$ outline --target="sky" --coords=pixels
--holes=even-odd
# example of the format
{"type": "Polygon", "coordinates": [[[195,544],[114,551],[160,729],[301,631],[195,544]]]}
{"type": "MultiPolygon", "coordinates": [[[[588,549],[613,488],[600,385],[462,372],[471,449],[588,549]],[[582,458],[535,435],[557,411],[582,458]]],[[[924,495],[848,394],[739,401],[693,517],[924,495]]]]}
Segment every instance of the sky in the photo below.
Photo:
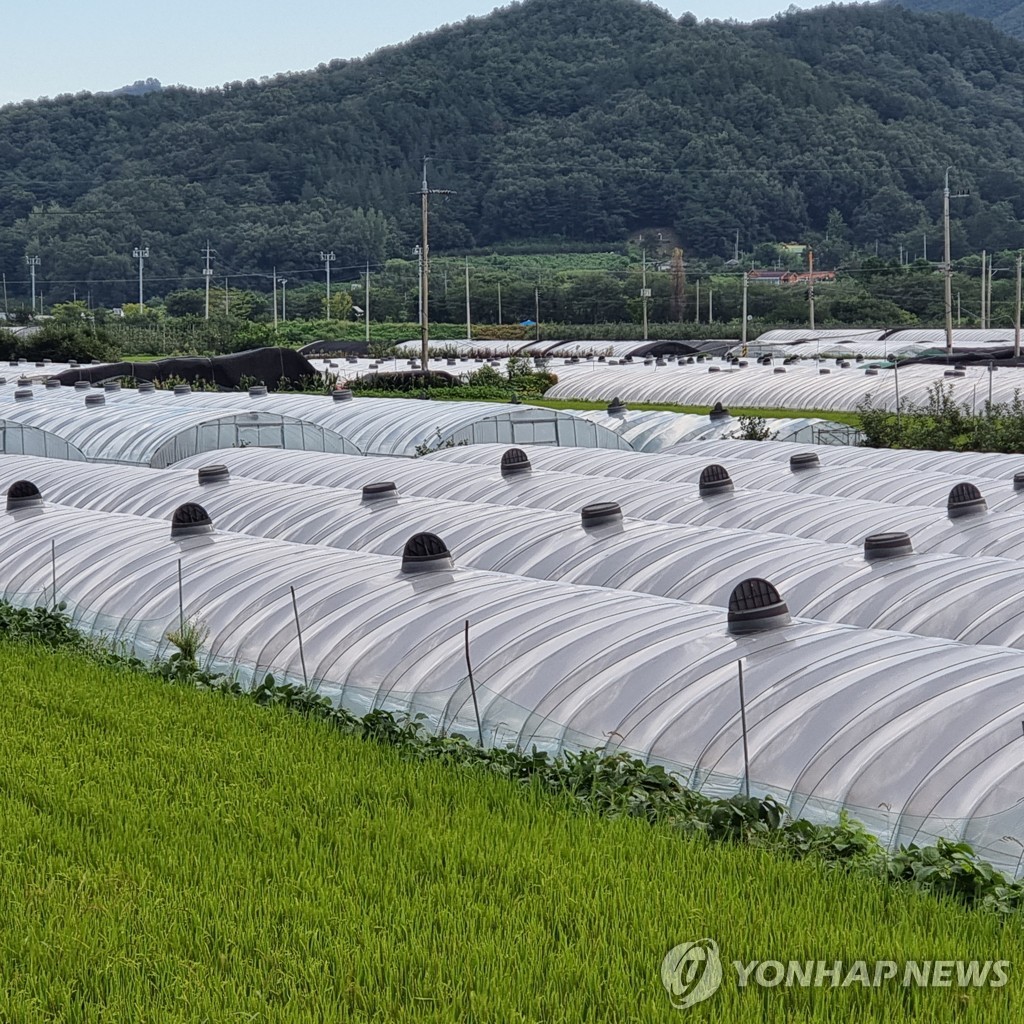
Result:
{"type": "MultiPolygon", "coordinates": [[[[295,5],[267,0],[249,0],[244,4],[228,4],[221,0],[134,0],[51,0],[39,6],[21,0],[4,11],[0,65],[0,104],[82,91],[107,91],[151,77],[165,85],[216,86],[228,82],[310,69],[336,58],[354,58],[467,17],[485,15],[500,4],[490,0],[310,0],[295,5]]],[[[789,0],[662,0],[658,5],[678,16],[688,11],[699,17],[748,21],[768,17],[791,6],[789,0]]],[[[801,0],[795,7],[815,7],[815,0],[801,0]]]]}

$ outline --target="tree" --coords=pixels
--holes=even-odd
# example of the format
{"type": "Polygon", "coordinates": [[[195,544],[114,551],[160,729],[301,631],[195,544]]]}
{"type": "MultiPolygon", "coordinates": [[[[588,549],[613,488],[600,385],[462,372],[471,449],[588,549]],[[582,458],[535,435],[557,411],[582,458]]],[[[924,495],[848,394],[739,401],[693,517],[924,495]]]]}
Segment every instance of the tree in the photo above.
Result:
{"type": "MultiPolygon", "coordinates": [[[[192,289],[174,292],[165,297],[164,304],[167,315],[174,317],[191,316],[205,316],[206,306],[205,290],[192,289]]],[[[217,297],[215,293],[211,296],[211,307],[216,309],[217,297]]]]}

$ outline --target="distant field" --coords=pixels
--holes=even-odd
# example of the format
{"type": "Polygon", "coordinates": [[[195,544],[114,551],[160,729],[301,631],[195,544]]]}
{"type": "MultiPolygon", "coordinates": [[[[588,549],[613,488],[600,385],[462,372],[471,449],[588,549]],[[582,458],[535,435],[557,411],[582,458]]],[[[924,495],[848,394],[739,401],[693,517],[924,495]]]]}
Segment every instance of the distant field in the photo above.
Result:
{"type": "Polygon", "coordinates": [[[662,957],[676,943],[709,936],[733,959],[1005,959],[1024,966],[1024,926],[808,863],[789,863],[763,851],[686,841],[638,822],[584,816],[566,803],[474,771],[405,761],[398,751],[339,736],[322,723],[25,647],[0,644],[0,678],[6,699],[0,732],[0,1020],[7,1022],[387,1021],[503,1022],[522,1021],[928,1021],[997,1022],[1017,1020],[1024,990],[1015,972],[1003,989],[834,988],[739,989],[730,975],[718,995],[682,1016],[670,1007],[658,976],[662,957]]]}

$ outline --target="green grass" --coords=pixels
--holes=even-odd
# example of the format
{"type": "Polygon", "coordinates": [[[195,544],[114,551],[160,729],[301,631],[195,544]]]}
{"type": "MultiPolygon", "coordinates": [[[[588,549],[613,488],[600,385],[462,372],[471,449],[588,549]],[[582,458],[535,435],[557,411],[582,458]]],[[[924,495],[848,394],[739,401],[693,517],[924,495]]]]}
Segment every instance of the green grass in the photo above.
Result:
{"type": "Polygon", "coordinates": [[[1013,972],[1004,989],[738,989],[729,974],[721,992],[683,1017],[670,1008],[659,980],[660,960],[675,943],[711,935],[727,959],[1005,959],[1024,964],[1024,925],[809,862],[790,863],[764,850],[713,846],[637,822],[584,816],[562,800],[469,769],[409,761],[397,750],[341,736],[322,723],[211,693],[177,687],[73,656],[0,643],[0,679],[6,700],[0,731],[0,1021],[75,1021],[452,1021],[929,1021],[997,1022],[1017,1020],[1023,985],[1013,972]]]}

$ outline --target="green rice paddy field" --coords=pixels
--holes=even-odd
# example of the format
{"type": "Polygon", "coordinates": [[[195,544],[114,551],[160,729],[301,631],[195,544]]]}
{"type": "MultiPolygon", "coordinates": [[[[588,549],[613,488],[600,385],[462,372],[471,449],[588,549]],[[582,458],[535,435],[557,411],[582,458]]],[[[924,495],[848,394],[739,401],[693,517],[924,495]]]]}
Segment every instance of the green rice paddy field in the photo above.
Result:
{"type": "Polygon", "coordinates": [[[789,863],[763,851],[687,841],[636,821],[599,819],[574,810],[568,803],[475,770],[404,760],[400,751],[335,734],[322,722],[33,648],[0,644],[0,973],[0,1022],[274,1022],[409,1021],[481,1022],[824,1021],[1008,1022],[1021,1020],[1024,927],[809,862],[789,863]],[[706,936],[717,940],[725,960],[1011,960],[1009,982],[1002,988],[740,988],[733,973],[713,998],[681,1012],[672,1008],[660,980],[660,962],[670,946],[706,936]]]}

